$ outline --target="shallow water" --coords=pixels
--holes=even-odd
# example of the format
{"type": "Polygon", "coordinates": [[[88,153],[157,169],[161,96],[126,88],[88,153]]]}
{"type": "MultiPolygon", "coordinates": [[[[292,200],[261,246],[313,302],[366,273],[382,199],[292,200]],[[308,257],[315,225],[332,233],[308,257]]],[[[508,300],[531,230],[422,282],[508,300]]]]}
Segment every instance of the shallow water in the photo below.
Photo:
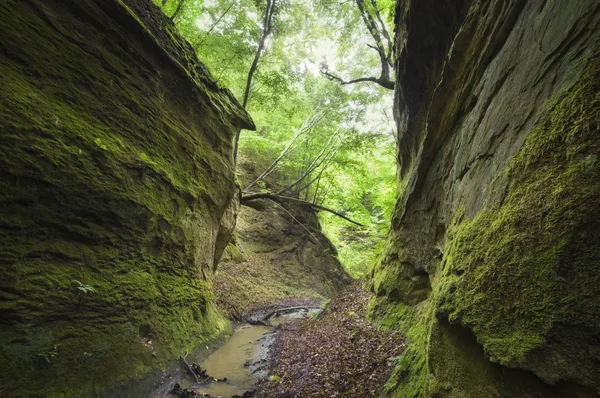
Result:
{"type": "Polygon", "coordinates": [[[235,395],[242,395],[247,391],[252,389],[258,380],[251,372],[250,368],[244,365],[255,360],[260,347],[263,351],[263,359],[269,355],[268,348],[258,346],[261,338],[272,331],[279,325],[292,320],[302,318],[320,310],[300,310],[279,315],[271,318],[268,322],[271,326],[253,325],[246,324],[239,327],[235,330],[227,342],[205,360],[199,367],[206,370],[207,374],[216,379],[227,378],[227,382],[213,382],[206,384],[198,384],[191,377],[187,377],[179,383],[183,389],[191,389],[200,394],[207,394],[218,397],[229,398],[235,395]]]}
{"type": "Polygon", "coordinates": [[[252,358],[257,342],[263,335],[272,329],[266,326],[245,325],[236,329],[228,341],[220,348],[212,354],[201,364],[201,368],[205,369],[210,376],[218,379],[227,378],[228,382],[216,382],[205,385],[199,385],[189,378],[180,384],[183,387],[192,389],[199,393],[205,393],[216,396],[229,397],[237,394],[241,395],[252,387],[258,380],[250,374],[248,368],[243,365],[252,358]]]}

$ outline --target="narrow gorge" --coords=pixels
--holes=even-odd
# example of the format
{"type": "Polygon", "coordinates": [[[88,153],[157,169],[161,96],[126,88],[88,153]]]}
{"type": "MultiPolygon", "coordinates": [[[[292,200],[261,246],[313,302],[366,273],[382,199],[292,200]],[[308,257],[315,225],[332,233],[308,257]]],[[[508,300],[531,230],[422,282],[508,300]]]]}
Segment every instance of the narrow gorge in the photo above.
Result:
{"type": "Polygon", "coordinates": [[[313,397],[584,398],[600,396],[600,4],[599,0],[358,0],[354,1],[88,0],[2,0],[0,8],[0,397],[313,397]]]}

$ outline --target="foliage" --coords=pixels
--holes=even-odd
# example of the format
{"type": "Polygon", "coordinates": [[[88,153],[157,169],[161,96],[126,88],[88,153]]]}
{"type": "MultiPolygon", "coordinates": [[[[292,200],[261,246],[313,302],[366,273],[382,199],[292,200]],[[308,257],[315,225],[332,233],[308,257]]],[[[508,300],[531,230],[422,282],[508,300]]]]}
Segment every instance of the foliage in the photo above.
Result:
{"type": "MultiPolygon", "coordinates": [[[[243,185],[247,186],[278,157],[308,118],[319,117],[318,123],[298,139],[270,174],[255,185],[253,189],[278,190],[292,183],[305,173],[311,164],[320,164],[290,192],[299,197],[335,209],[366,226],[359,230],[333,215],[323,214],[319,217],[326,233],[339,249],[340,260],[357,277],[365,271],[367,263],[373,260],[375,249],[387,232],[387,224],[395,198],[395,150],[392,119],[385,109],[391,109],[392,98],[388,90],[364,83],[347,87],[329,81],[318,72],[323,62],[352,75],[377,74],[380,68],[377,54],[366,46],[372,39],[361,20],[360,12],[353,2],[338,3],[327,0],[310,2],[277,2],[273,23],[273,33],[268,39],[256,72],[247,107],[257,126],[256,132],[243,132],[241,136],[238,172],[243,185]],[[356,63],[357,57],[365,62],[356,63]]],[[[248,72],[261,36],[265,1],[245,0],[233,2],[228,0],[187,0],[175,20],[178,29],[194,47],[202,61],[206,63],[220,85],[230,88],[238,99],[242,99],[248,72]]],[[[389,24],[393,1],[385,0],[378,3],[382,14],[389,24]]],[[[168,16],[175,11],[175,2],[171,0],[163,9],[168,16]]],[[[160,7],[163,0],[154,0],[160,7]]]]}
{"type": "Polygon", "coordinates": [[[81,282],[77,280],[73,280],[74,284],[75,282],[77,286],[76,287],[79,291],[85,293],[83,294],[87,294],[91,292],[96,292],[95,288],[90,285],[86,284],[84,284],[81,282]]]}

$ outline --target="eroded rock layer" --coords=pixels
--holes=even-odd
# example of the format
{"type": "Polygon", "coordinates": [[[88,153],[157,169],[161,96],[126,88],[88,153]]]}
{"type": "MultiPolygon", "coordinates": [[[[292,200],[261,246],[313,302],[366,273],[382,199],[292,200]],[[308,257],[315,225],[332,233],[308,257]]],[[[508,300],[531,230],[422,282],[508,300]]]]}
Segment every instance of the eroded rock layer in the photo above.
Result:
{"type": "Polygon", "coordinates": [[[410,341],[410,348],[399,363],[394,380],[397,396],[508,397],[533,396],[597,396],[600,382],[600,3],[596,0],[400,1],[396,11],[397,88],[395,114],[399,131],[400,192],[387,249],[371,274],[372,308],[385,324],[403,329],[410,341]]]}
{"type": "Polygon", "coordinates": [[[185,352],[221,330],[225,323],[213,309],[210,274],[228,239],[231,217],[225,213],[235,192],[232,162],[232,138],[236,128],[252,128],[252,121],[227,91],[219,89],[187,43],[176,34],[173,25],[147,0],[6,0],[0,4],[0,373],[0,396],[86,396],[143,375],[185,352]]]}

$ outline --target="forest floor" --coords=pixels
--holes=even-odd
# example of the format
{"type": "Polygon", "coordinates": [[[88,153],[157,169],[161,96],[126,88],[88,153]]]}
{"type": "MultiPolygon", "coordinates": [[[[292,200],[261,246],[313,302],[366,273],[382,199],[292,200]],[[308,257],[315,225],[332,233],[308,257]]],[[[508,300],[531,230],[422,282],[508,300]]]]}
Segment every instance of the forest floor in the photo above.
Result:
{"type": "Polygon", "coordinates": [[[379,396],[395,365],[395,360],[402,352],[405,346],[403,337],[396,333],[380,329],[366,319],[368,294],[362,290],[359,282],[355,282],[339,294],[319,317],[312,319],[301,319],[282,325],[275,347],[274,358],[269,372],[270,377],[259,383],[256,398],[293,397],[360,397],[379,396]]]}

